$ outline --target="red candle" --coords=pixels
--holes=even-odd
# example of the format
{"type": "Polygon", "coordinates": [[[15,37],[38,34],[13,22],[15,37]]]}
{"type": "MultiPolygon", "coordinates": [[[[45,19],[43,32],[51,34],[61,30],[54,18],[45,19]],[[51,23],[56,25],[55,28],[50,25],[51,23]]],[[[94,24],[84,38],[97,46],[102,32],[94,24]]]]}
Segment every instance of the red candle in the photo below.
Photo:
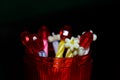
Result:
{"type": "Polygon", "coordinates": [[[37,53],[43,50],[44,46],[42,41],[38,36],[37,34],[31,34],[32,43],[32,47],[35,53],[37,53]]]}
{"type": "Polygon", "coordinates": [[[89,32],[86,32],[81,35],[80,40],[80,44],[79,45],[85,49],[88,49],[86,48],[90,47],[90,45],[93,40],[93,34],[90,30],[89,32]]]}
{"type": "Polygon", "coordinates": [[[30,36],[28,31],[23,31],[25,32],[22,32],[20,36],[22,44],[27,47],[28,44],[30,40],[30,36]]]}
{"type": "Polygon", "coordinates": [[[23,31],[25,32],[22,32],[20,36],[22,44],[28,49],[26,50],[30,53],[33,53],[31,41],[30,37],[30,33],[27,31],[23,31]]]}
{"type": "Polygon", "coordinates": [[[50,34],[49,30],[48,29],[44,24],[42,27],[41,26],[38,32],[39,37],[43,42],[44,47],[43,49],[45,52],[47,57],[48,55],[48,37],[50,34]]]}

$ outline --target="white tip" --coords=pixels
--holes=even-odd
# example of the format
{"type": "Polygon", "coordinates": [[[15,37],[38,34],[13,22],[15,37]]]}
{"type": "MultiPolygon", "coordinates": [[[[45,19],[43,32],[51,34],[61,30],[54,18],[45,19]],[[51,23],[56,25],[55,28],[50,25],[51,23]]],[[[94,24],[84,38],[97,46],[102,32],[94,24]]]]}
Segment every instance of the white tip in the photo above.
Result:
{"type": "Polygon", "coordinates": [[[75,50],[73,53],[74,56],[76,56],[78,52],[75,50]]]}
{"type": "Polygon", "coordinates": [[[86,33],[84,32],[86,31],[82,32],[82,34],[86,33]]]}
{"type": "Polygon", "coordinates": [[[80,38],[80,35],[78,35],[78,38],[80,38]]]}
{"type": "Polygon", "coordinates": [[[72,35],[71,40],[74,40],[74,37],[72,35]]]}
{"type": "Polygon", "coordinates": [[[36,40],[38,38],[35,36],[33,36],[33,40],[36,40]]]}
{"type": "Polygon", "coordinates": [[[52,36],[48,36],[48,41],[51,42],[53,41],[53,37],[52,36]]]}
{"type": "Polygon", "coordinates": [[[69,32],[65,30],[64,29],[63,34],[64,36],[68,36],[68,34],[69,32]]]}
{"type": "Polygon", "coordinates": [[[60,34],[57,34],[56,36],[57,40],[60,40],[60,34]]]}
{"type": "Polygon", "coordinates": [[[79,56],[83,56],[84,54],[84,48],[83,47],[79,47],[78,50],[78,54],[79,56]]]}
{"type": "Polygon", "coordinates": [[[87,50],[86,48],[84,55],[87,55],[89,53],[90,49],[89,47],[87,50]]]}
{"type": "Polygon", "coordinates": [[[53,37],[55,34],[53,31],[52,33],[53,37]]]}
{"type": "Polygon", "coordinates": [[[71,41],[67,38],[66,37],[65,42],[68,42],[71,41]]]}
{"type": "Polygon", "coordinates": [[[94,42],[97,38],[97,35],[95,34],[93,34],[93,40],[94,42]]]}
{"type": "Polygon", "coordinates": [[[92,32],[94,31],[90,30],[91,33],[94,33],[92,32]]]}

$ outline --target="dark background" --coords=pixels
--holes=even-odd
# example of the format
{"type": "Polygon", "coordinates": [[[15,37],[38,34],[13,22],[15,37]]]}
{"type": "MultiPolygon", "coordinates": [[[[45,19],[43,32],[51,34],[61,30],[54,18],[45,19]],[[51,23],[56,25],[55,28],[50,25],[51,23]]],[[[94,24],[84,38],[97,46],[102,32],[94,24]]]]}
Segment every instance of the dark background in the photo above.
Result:
{"type": "Polygon", "coordinates": [[[87,1],[89,0],[73,1],[62,0],[60,1],[47,1],[49,0],[40,1],[22,0],[16,0],[18,1],[13,0],[7,1],[9,0],[2,0],[0,3],[0,46],[1,50],[0,63],[3,63],[1,64],[0,65],[0,80],[5,80],[9,79],[14,80],[23,80],[23,72],[24,74],[23,66],[24,46],[21,44],[20,39],[20,33],[25,30],[27,29],[28,30],[32,33],[37,33],[37,29],[44,24],[47,25],[50,30],[55,32],[57,33],[61,27],[65,24],[70,24],[73,30],[73,35],[76,35],[82,33],[83,31],[92,29],[94,33],[96,33],[98,37],[97,41],[93,42],[92,47],[92,56],[94,61],[93,66],[92,80],[108,80],[108,78],[111,78],[113,69],[109,66],[113,65],[110,60],[110,53],[106,52],[110,49],[107,49],[109,44],[108,42],[109,38],[108,35],[111,35],[111,31],[110,31],[112,23],[111,19],[112,17],[112,1],[108,0],[109,1],[99,0],[95,1],[93,0],[87,1]]]}

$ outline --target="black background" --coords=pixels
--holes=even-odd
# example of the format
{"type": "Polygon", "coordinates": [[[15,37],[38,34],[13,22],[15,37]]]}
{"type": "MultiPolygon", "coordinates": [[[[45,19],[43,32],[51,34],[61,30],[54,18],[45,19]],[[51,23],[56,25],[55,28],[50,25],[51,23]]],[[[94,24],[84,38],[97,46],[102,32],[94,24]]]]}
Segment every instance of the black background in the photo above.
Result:
{"type": "MultiPolygon", "coordinates": [[[[103,4],[99,4],[80,6],[78,4],[78,6],[52,12],[39,15],[33,15],[26,17],[21,16],[22,17],[18,19],[17,18],[9,20],[6,17],[6,20],[2,20],[1,18],[0,29],[0,40],[1,38],[0,45],[1,50],[0,55],[1,53],[0,60],[1,58],[0,63],[3,63],[1,64],[0,65],[0,80],[5,80],[9,79],[14,80],[23,80],[23,72],[24,74],[23,66],[24,46],[21,44],[20,39],[20,33],[25,30],[27,29],[28,30],[32,33],[37,33],[37,29],[44,24],[47,25],[51,32],[52,31],[53,31],[57,33],[61,27],[65,24],[70,24],[73,30],[73,35],[81,34],[84,31],[92,29],[94,33],[96,33],[98,37],[97,41],[93,42],[92,47],[92,56],[94,61],[93,66],[92,80],[107,80],[113,76],[112,73],[114,70],[110,67],[115,64],[114,63],[112,64],[110,53],[108,52],[107,51],[111,50],[108,48],[109,43],[108,41],[110,37],[107,35],[111,35],[112,34],[110,30],[111,29],[112,21],[111,22],[112,14],[112,4],[109,4],[105,3],[103,4]]],[[[19,18],[20,16],[17,15],[19,18]]],[[[27,13],[28,15],[30,14],[28,13],[27,13]]]]}

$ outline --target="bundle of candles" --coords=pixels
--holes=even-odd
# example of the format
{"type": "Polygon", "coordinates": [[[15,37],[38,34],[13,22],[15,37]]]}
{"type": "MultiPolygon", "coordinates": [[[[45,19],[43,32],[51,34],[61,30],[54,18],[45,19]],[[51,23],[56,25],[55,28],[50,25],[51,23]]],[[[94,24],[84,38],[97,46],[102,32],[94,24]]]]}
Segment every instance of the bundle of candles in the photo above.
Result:
{"type": "Polygon", "coordinates": [[[26,49],[29,53],[37,55],[41,57],[47,57],[64,58],[68,58],[76,56],[80,56],[87,55],[89,52],[91,43],[97,39],[97,35],[95,33],[94,35],[92,30],[84,32],[80,35],[77,35],[77,37],[72,36],[71,30],[72,31],[71,27],[66,25],[67,26],[62,27],[59,32],[59,34],[55,34],[53,31],[51,35],[50,32],[48,28],[44,25],[45,26],[41,26],[40,29],[39,29],[37,34],[32,34],[27,31],[22,32],[21,35],[20,34],[22,44],[26,47],[26,49]]]}

